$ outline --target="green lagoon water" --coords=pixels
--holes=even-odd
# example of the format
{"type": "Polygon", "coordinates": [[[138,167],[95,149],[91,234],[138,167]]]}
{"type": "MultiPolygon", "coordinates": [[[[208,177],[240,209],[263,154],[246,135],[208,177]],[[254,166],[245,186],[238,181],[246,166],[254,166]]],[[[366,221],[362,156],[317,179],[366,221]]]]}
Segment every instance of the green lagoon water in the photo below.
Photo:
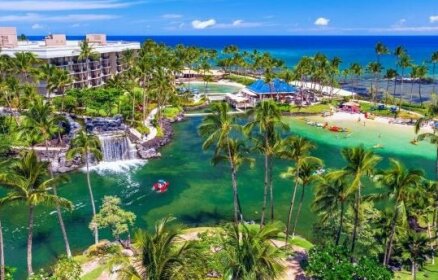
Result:
{"type": "MultiPolygon", "coordinates": [[[[232,197],[229,170],[226,166],[212,167],[210,163],[210,153],[206,153],[201,150],[201,140],[196,131],[202,118],[193,118],[175,125],[175,140],[162,150],[162,159],[153,160],[142,166],[120,173],[106,172],[92,173],[92,182],[95,196],[99,206],[104,195],[116,195],[122,198],[123,207],[137,215],[137,227],[151,229],[155,221],[167,215],[172,215],[188,226],[209,225],[232,220],[232,197]],[[169,191],[163,194],[151,193],[151,185],[159,179],[168,180],[171,184],[169,191]]],[[[340,148],[362,144],[370,148],[378,143],[383,144],[386,148],[375,150],[385,158],[391,157],[401,159],[407,166],[424,168],[431,178],[434,167],[434,149],[430,144],[422,143],[416,146],[408,143],[414,136],[413,131],[391,126],[368,123],[365,129],[362,124],[354,122],[338,122],[337,124],[351,129],[351,136],[345,139],[343,134],[333,133],[320,128],[307,126],[304,120],[286,118],[294,133],[307,137],[318,145],[315,155],[323,159],[328,167],[341,167],[344,163],[340,155],[340,148]]],[[[72,200],[76,206],[75,210],[64,215],[71,245],[75,252],[80,252],[93,243],[93,238],[88,226],[91,214],[89,199],[84,173],[76,172],[69,175],[71,181],[59,189],[60,194],[72,200]]],[[[19,267],[19,279],[24,278],[26,254],[26,233],[27,213],[23,205],[6,208],[2,213],[7,265],[19,267]]],[[[58,255],[63,253],[64,248],[54,209],[44,209],[40,207],[36,219],[36,231],[34,237],[34,267],[38,268],[46,266],[53,262],[58,255]]],[[[246,220],[258,219],[263,190],[263,161],[258,157],[257,163],[254,169],[242,168],[239,173],[239,190],[246,220]]],[[[275,164],[274,187],[277,218],[285,220],[292,182],[278,178],[278,174],[287,168],[288,162],[278,160],[275,164]]],[[[307,193],[302,216],[298,229],[299,234],[311,239],[311,230],[314,217],[310,210],[312,194],[311,187],[307,193]]],[[[101,231],[101,238],[110,238],[109,231],[101,231]]]]}

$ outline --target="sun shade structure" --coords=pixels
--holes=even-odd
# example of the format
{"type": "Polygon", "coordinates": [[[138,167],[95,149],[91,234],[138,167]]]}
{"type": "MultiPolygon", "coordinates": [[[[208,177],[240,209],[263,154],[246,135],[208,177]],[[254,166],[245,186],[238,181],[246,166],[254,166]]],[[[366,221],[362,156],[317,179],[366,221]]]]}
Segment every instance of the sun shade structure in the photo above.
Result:
{"type": "Polygon", "coordinates": [[[266,82],[262,80],[258,80],[254,82],[254,83],[247,87],[247,89],[254,93],[258,95],[284,94],[293,94],[297,92],[297,91],[296,87],[291,85],[284,81],[279,79],[275,79],[270,83],[266,83],[266,82]]]}

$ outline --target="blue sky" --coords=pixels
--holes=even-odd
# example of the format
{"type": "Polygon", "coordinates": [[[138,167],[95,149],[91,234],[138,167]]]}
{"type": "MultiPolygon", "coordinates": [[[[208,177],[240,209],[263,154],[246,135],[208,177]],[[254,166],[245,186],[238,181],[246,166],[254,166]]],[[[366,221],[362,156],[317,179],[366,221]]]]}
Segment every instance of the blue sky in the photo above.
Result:
{"type": "Polygon", "coordinates": [[[118,0],[0,0],[0,26],[16,26],[19,32],[31,35],[43,35],[49,33],[66,33],[70,35],[80,35],[86,33],[106,33],[110,35],[438,35],[438,0],[285,0],[118,0]]]}

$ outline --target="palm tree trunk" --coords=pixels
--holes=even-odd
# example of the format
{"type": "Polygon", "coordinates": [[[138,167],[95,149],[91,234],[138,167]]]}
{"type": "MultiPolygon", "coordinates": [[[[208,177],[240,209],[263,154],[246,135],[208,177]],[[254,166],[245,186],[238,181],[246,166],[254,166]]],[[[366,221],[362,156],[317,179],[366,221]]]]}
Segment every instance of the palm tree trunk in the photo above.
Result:
{"type": "Polygon", "coordinates": [[[433,63],[433,69],[432,73],[433,79],[432,78],[433,84],[433,86],[432,93],[436,93],[435,90],[435,85],[436,81],[435,76],[436,63],[433,63]]]}
{"type": "MultiPolygon", "coordinates": [[[[60,206],[58,202],[56,202],[56,209],[58,221],[60,226],[65,246],[67,258],[71,258],[72,255],[67,234],[63,220],[62,214],[60,206]]],[[[57,194],[57,187],[53,185],[53,192],[55,196],[59,196],[57,194]]],[[[46,147],[46,155],[48,159],[48,141],[45,141],[46,147]]],[[[49,168],[50,177],[53,178],[53,173],[50,167],[49,168]]]]}
{"type": "Polygon", "coordinates": [[[33,235],[34,215],[34,207],[33,205],[29,205],[29,209],[28,226],[27,248],[27,268],[28,276],[30,276],[33,274],[32,261],[32,241],[33,235]]]}
{"type": "Polygon", "coordinates": [[[409,103],[412,104],[413,98],[413,94],[414,82],[412,82],[411,87],[410,95],[410,99],[409,103]]]}
{"type": "MultiPolygon", "coordinates": [[[[96,214],[96,210],[94,198],[93,194],[90,180],[89,167],[88,153],[86,153],[86,171],[87,183],[89,191],[90,198],[91,202],[93,217],[94,218],[96,214]]],[[[99,240],[98,234],[98,230],[97,225],[94,225],[94,230],[95,244],[98,244],[99,240]]]]}
{"type": "Polygon", "coordinates": [[[270,199],[270,214],[271,222],[275,221],[274,220],[274,199],[273,180],[272,176],[273,172],[273,162],[271,155],[269,158],[269,181],[270,199]]]}
{"type": "Polygon", "coordinates": [[[404,77],[404,68],[402,68],[401,83],[400,89],[401,87],[399,102],[399,113],[401,110],[402,103],[403,93],[404,95],[403,91],[404,77]]]}
{"type": "Polygon", "coordinates": [[[268,189],[269,184],[268,183],[268,179],[269,175],[268,172],[269,168],[268,155],[265,154],[265,158],[264,161],[265,167],[264,190],[263,203],[262,207],[261,216],[260,228],[262,228],[264,226],[265,218],[265,213],[267,201],[268,189]]]}
{"type": "Polygon", "coordinates": [[[356,194],[355,204],[354,211],[355,216],[354,219],[354,224],[352,236],[351,255],[352,260],[353,258],[357,237],[357,232],[359,224],[359,214],[361,199],[361,185],[359,182],[358,190],[356,194]]]}
{"type": "Polygon", "coordinates": [[[336,237],[336,246],[340,245],[339,244],[342,231],[344,218],[345,207],[344,202],[341,202],[340,219],[339,226],[336,237]]]}
{"type": "Polygon", "coordinates": [[[297,168],[296,173],[295,180],[292,197],[291,198],[289,210],[287,223],[286,226],[286,243],[287,245],[290,231],[290,227],[291,219],[293,211],[295,200],[296,194],[298,187],[298,180],[297,180],[299,172],[299,168],[297,168]]]}
{"type": "Polygon", "coordinates": [[[292,239],[293,239],[295,235],[296,227],[297,226],[301,211],[304,198],[305,192],[305,186],[306,185],[302,184],[302,189],[301,196],[297,212],[295,219],[295,220],[292,232],[292,239]]]}
{"type": "Polygon", "coordinates": [[[412,261],[411,270],[412,279],[415,280],[416,280],[416,262],[414,261],[412,261]]]}
{"type": "Polygon", "coordinates": [[[239,216],[241,216],[239,212],[238,193],[237,186],[236,169],[233,163],[232,158],[231,149],[229,143],[228,144],[228,154],[230,165],[231,171],[231,175],[233,192],[233,196],[234,216],[234,220],[237,225],[239,222],[239,216]]]}
{"type": "Polygon", "coordinates": [[[389,85],[390,83],[388,78],[387,85],[385,95],[385,105],[389,104],[388,103],[389,88],[389,85]]]}
{"type": "Polygon", "coordinates": [[[383,263],[383,265],[388,265],[390,258],[391,258],[393,243],[395,232],[396,224],[399,212],[398,207],[398,203],[397,203],[395,212],[393,218],[391,222],[391,229],[388,242],[386,245],[383,263]]]}
{"type": "Polygon", "coordinates": [[[5,280],[5,262],[4,251],[3,236],[2,225],[0,220],[0,280],[5,280]]]}
{"type": "Polygon", "coordinates": [[[396,102],[396,91],[397,81],[397,77],[394,78],[394,83],[393,96],[394,100],[393,101],[395,106],[396,102]]]}

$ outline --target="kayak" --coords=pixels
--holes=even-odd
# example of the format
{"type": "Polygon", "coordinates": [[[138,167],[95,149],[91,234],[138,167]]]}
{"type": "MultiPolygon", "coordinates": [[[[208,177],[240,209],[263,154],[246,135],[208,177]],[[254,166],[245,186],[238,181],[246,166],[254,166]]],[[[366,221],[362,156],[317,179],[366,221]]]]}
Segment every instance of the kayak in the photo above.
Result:
{"type": "Polygon", "coordinates": [[[158,193],[163,193],[167,191],[170,185],[170,183],[166,181],[162,180],[159,180],[158,182],[154,184],[152,190],[157,192],[158,193]]]}

